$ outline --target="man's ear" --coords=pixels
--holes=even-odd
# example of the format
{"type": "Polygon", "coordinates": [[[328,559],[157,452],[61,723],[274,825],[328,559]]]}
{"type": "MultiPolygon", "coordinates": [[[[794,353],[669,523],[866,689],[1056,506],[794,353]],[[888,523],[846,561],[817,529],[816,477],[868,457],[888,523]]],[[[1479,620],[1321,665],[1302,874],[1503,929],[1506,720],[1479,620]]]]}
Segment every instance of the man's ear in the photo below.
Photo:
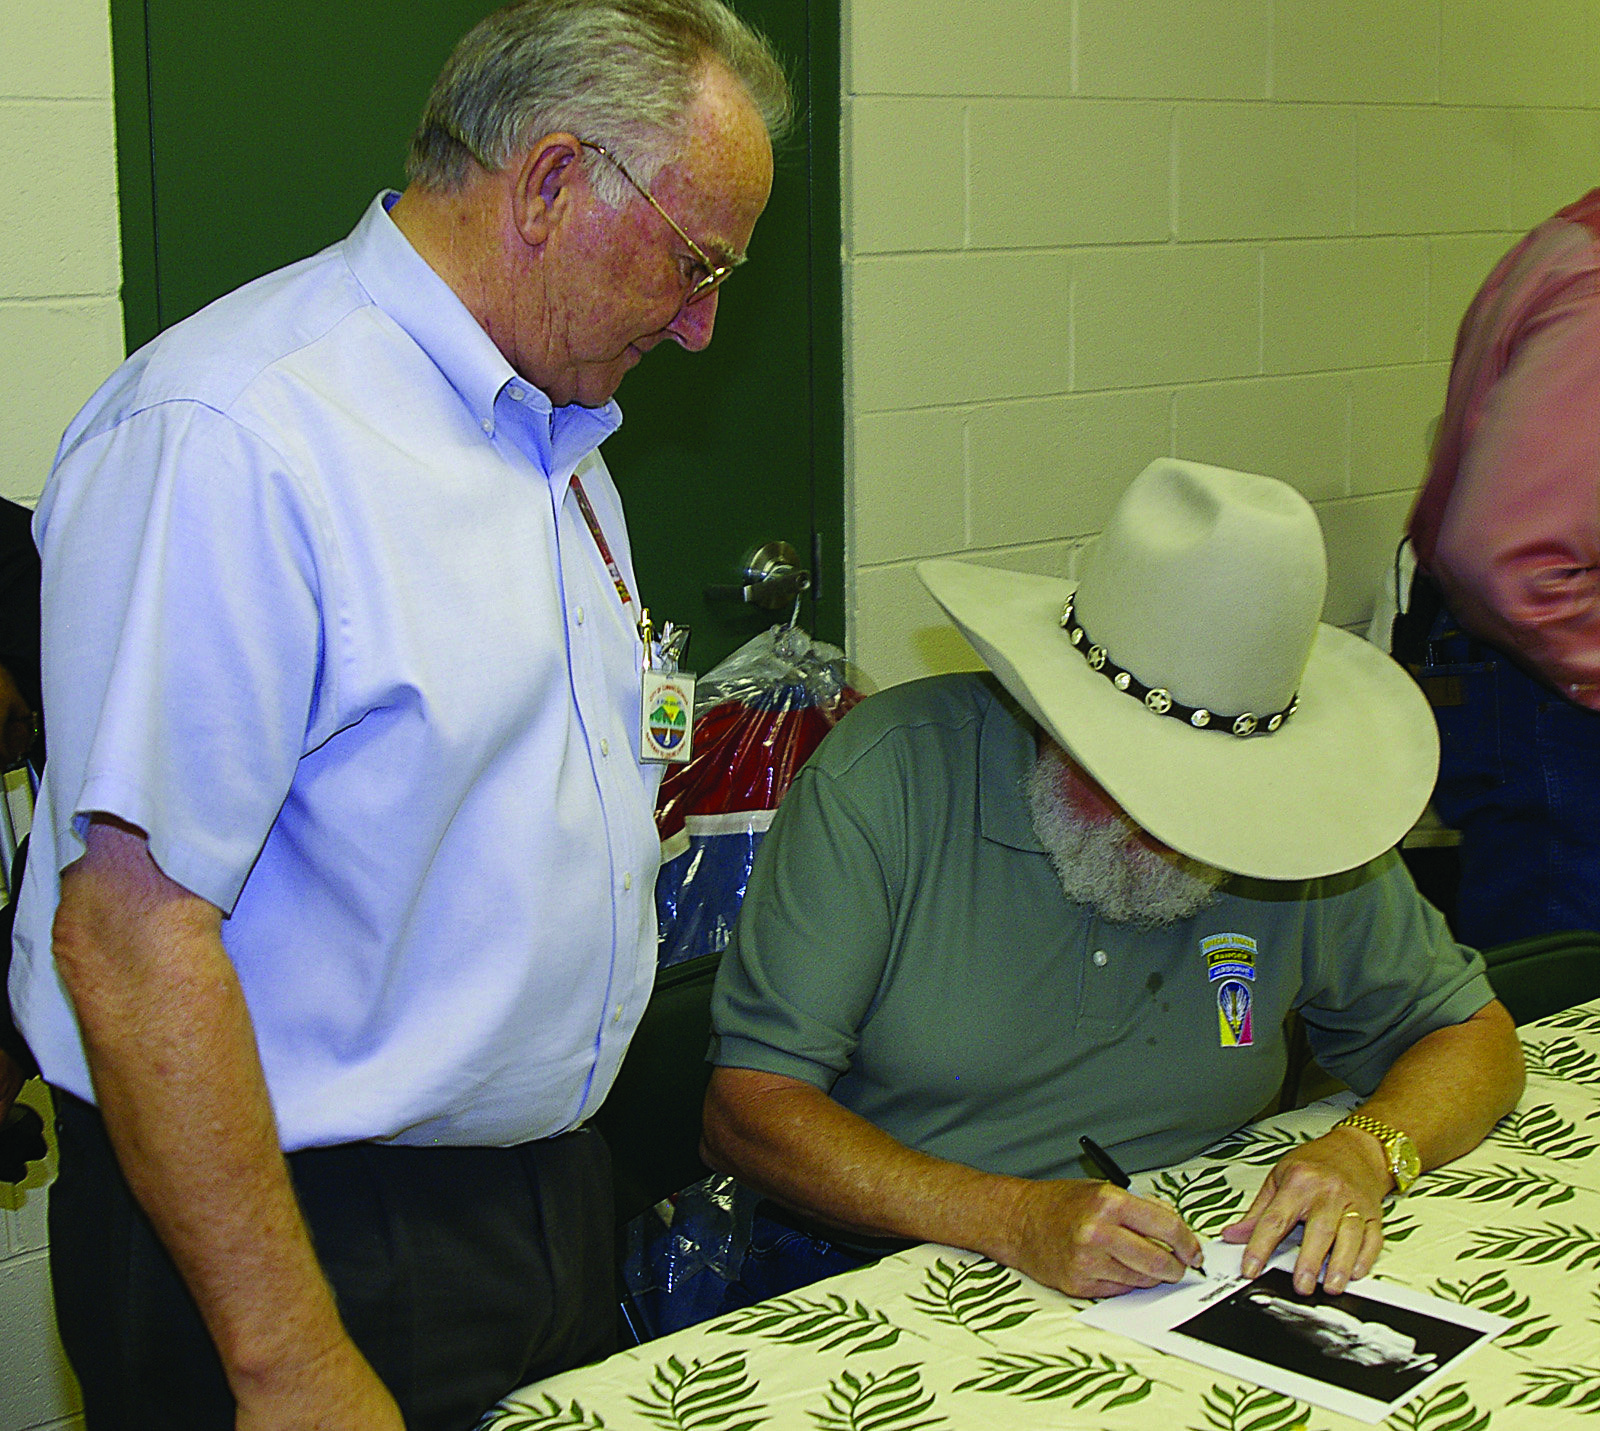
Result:
{"type": "Polygon", "coordinates": [[[524,242],[533,248],[542,245],[567,211],[573,199],[572,185],[582,182],[581,145],[575,136],[561,131],[543,137],[522,153],[516,164],[512,193],[514,223],[524,242]]]}

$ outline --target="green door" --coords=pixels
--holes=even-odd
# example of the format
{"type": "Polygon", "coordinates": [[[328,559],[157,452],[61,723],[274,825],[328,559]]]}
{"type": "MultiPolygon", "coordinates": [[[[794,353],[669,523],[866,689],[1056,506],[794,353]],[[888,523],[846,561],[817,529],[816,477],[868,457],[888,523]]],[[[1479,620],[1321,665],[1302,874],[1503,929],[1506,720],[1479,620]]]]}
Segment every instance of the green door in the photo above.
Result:
{"type": "MultiPolygon", "coordinates": [[[[275,0],[269,5],[212,0],[112,0],[127,340],[131,349],[233,287],[342,238],[380,187],[402,187],[404,151],[433,79],[457,38],[493,6],[484,0],[275,0]]],[[[751,244],[751,261],[724,289],[713,344],[698,355],[664,344],[626,378],[619,395],[628,420],[604,451],[626,503],[642,595],[655,614],[694,626],[688,664],[702,672],[773,618],[773,613],[703,596],[707,587],[736,583],[745,554],[769,540],[789,541],[817,577],[800,619],[829,640],[842,640],[842,388],[838,192],[838,0],[733,0],[742,14],[771,36],[789,68],[804,109],[798,132],[778,153],[772,200],[751,244]]]]}

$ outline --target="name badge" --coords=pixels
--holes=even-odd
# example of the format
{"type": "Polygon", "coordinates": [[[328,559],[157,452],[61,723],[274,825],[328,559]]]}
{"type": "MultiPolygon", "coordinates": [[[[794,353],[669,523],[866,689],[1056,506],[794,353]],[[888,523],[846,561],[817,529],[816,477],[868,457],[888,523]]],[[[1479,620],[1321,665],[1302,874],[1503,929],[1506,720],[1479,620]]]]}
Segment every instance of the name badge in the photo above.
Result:
{"type": "Polygon", "coordinates": [[[643,674],[639,747],[641,761],[649,763],[687,764],[692,754],[696,676],[692,673],[646,670],[643,674]]]}

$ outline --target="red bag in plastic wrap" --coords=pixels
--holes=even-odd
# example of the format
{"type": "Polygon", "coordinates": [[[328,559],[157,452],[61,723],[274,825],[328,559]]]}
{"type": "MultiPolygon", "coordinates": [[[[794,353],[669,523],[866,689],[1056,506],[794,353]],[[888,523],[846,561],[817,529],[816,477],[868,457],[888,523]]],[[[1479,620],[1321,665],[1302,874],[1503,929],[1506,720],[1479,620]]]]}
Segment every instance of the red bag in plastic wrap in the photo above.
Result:
{"type": "Polygon", "coordinates": [[[795,627],[784,625],[759,634],[697,683],[693,759],[665,776],[658,799],[657,822],[663,845],[663,863],[656,887],[661,968],[723,949],[728,942],[759,843],[792,779],[829,730],[862,696],[847,680],[843,652],[795,627]]]}

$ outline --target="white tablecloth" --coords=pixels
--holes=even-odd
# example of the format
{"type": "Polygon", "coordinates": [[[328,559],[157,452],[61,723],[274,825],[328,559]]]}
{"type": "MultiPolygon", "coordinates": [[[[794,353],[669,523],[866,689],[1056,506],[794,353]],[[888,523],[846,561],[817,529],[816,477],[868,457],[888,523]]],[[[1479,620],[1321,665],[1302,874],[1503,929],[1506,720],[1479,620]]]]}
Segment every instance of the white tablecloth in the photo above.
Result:
{"type": "MultiPolygon", "coordinates": [[[[481,1431],[898,1431],[1035,1428],[1129,1431],[1330,1431],[1364,1424],[1237,1381],[1076,1321],[1082,1303],[970,1253],[927,1245],[520,1390],[490,1413],[481,1431]]],[[[1399,1431],[1543,1431],[1600,1424],[1600,1006],[1600,1000],[1523,1028],[1529,1083],[1520,1104],[1474,1153],[1420,1179],[1409,1197],[1392,1203],[1385,1216],[1386,1247],[1374,1275],[1419,1291],[1495,1311],[1511,1320],[1511,1329],[1463,1362],[1460,1376],[1408,1403],[1383,1424],[1399,1431]]],[[[1243,1212],[1266,1170],[1289,1145],[1323,1132],[1348,1107],[1348,1096],[1262,1121],[1179,1166],[1135,1178],[1135,1191],[1171,1202],[1201,1236],[1213,1235],[1243,1212]]]]}

